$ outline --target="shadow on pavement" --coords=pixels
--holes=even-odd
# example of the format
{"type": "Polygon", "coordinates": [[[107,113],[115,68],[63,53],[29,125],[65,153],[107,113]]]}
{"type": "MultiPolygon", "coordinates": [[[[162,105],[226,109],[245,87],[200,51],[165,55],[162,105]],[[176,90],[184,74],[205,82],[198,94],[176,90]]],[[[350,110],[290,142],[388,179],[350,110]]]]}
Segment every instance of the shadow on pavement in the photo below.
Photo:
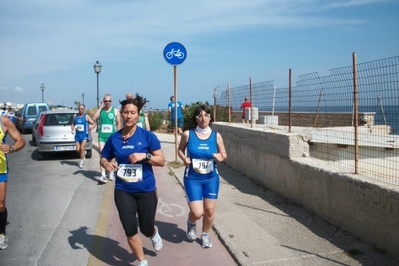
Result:
{"type": "Polygon", "coordinates": [[[86,248],[90,253],[94,257],[108,265],[113,265],[118,266],[129,265],[136,260],[136,257],[121,246],[119,242],[106,237],[95,235],[91,235],[87,233],[88,228],[86,226],[82,226],[78,229],[69,232],[72,234],[68,239],[68,241],[72,249],[81,249],[86,248]],[[111,252],[107,252],[108,249],[111,252]]]}

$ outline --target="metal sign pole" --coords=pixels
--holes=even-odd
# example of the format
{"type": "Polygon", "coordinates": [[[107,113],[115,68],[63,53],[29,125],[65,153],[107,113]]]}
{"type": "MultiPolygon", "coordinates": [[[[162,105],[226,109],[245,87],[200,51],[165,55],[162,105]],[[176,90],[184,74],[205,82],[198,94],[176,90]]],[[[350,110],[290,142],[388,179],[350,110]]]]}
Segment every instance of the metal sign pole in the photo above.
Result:
{"type": "MultiPolygon", "coordinates": [[[[172,42],[168,44],[167,44],[163,52],[164,58],[167,62],[168,63],[174,66],[174,116],[175,114],[174,120],[175,150],[175,161],[177,162],[178,147],[177,142],[178,126],[178,112],[177,85],[177,65],[182,64],[185,60],[187,56],[187,52],[185,48],[181,43],[176,42],[172,42]]],[[[179,108],[181,108],[180,105],[179,108]]]]}
{"type": "Polygon", "coordinates": [[[177,155],[178,151],[177,142],[178,124],[177,105],[177,66],[174,66],[174,95],[175,99],[174,104],[174,115],[175,113],[174,121],[175,125],[174,129],[175,141],[175,160],[177,163],[177,155]]]}

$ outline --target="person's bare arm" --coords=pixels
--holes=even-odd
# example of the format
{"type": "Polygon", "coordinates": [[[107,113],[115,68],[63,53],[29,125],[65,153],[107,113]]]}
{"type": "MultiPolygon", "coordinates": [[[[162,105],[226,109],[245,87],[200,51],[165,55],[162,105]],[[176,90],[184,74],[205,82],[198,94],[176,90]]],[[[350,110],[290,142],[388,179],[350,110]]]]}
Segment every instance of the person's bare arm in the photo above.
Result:
{"type": "Polygon", "coordinates": [[[99,118],[101,110],[105,107],[103,106],[105,106],[103,101],[101,101],[101,105],[100,106],[96,111],[93,116],[93,120],[97,120],[99,118]]]}
{"type": "Polygon", "coordinates": [[[86,115],[87,121],[90,123],[89,128],[90,131],[94,129],[96,126],[96,122],[88,115],[86,115]]]}
{"type": "Polygon", "coordinates": [[[75,124],[74,123],[76,115],[75,113],[73,116],[71,127],[71,133],[74,134],[75,124]]]}
{"type": "Polygon", "coordinates": [[[116,122],[116,126],[117,130],[120,130],[121,129],[123,124],[122,121],[121,114],[119,109],[115,108],[116,122]]]}
{"type": "Polygon", "coordinates": [[[187,144],[189,137],[189,130],[187,130],[182,133],[180,142],[178,148],[178,155],[182,161],[183,161],[186,166],[190,164],[191,164],[191,162],[190,158],[187,157],[185,153],[187,145],[187,144]]]}
{"type": "Polygon", "coordinates": [[[221,162],[225,160],[227,158],[227,154],[224,143],[223,139],[220,133],[217,133],[217,141],[218,153],[214,155],[214,157],[217,162],[221,162]]]}
{"type": "Polygon", "coordinates": [[[1,116],[3,128],[3,130],[16,142],[11,146],[7,144],[1,144],[1,149],[3,153],[8,154],[17,151],[21,150],[25,145],[25,140],[23,137],[16,128],[14,123],[7,117],[5,116],[1,116]]]}
{"type": "Polygon", "coordinates": [[[150,130],[150,126],[149,122],[148,113],[145,113],[144,118],[145,116],[145,129],[150,130]]]}
{"type": "Polygon", "coordinates": [[[163,152],[162,149],[157,150],[151,151],[151,154],[152,156],[150,160],[147,160],[146,153],[134,153],[130,154],[128,158],[129,162],[133,164],[137,162],[145,160],[150,164],[153,166],[164,166],[165,164],[165,157],[163,152]]]}

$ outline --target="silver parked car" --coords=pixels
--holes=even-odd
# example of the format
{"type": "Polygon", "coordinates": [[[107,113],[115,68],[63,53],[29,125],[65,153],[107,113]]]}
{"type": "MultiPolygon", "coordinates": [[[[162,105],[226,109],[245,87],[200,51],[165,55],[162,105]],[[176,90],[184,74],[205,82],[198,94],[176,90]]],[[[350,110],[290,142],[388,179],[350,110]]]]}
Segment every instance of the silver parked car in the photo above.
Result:
{"type": "MultiPolygon", "coordinates": [[[[37,146],[38,158],[40,160],[44,159],[48,153],[53,153],[71,151],[75,151],[75,135],[71,133],[71,127],[73,116],[78,112],[75,110],[58,109],[49,111],[41,112],[37,117],[32,130],[32,143],[37,146]]],[[[89,139],[86,143],[85,147],[86,153],[86,158],[92,158],[92,138],[90,130],[89,133],[89,139]]]]}

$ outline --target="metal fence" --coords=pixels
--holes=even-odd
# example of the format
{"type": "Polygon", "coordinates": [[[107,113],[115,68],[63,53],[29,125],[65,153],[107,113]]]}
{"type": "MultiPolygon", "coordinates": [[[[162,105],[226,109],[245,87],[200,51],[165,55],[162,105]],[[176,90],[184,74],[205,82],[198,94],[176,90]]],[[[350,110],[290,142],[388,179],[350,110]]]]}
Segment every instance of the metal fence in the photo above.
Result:
{"type": "Polygon", "coordinates": [[[241,123],[241,116],[243,111],[247,118],[253,117],[248,127],[261,127],[270,130],[281,130],[287,132],[300,132],[309,135],[309,148],[311,157],[324,163],[337,167],[344,172],[358,174],[391,184],[399,185],[399,56],[357,64],[356,59],[356,54],[353,54],[353,65],[331,69],[328,76],[319,76],[317,72],[299,76],[294,87],[291,83],[292,77],[290,68],[289,73],[288,87],[282,88],[276,88],[272,81],[253,83],[249,78],[249,84],[232,88],[227,82],[226,89],[218,95],[214,95],[216,107],[227,107],[230,111],[229,122],[241,123]],[[245,97],[249,98],[253,107],[244,111],[240,108],[245,97]]]}

